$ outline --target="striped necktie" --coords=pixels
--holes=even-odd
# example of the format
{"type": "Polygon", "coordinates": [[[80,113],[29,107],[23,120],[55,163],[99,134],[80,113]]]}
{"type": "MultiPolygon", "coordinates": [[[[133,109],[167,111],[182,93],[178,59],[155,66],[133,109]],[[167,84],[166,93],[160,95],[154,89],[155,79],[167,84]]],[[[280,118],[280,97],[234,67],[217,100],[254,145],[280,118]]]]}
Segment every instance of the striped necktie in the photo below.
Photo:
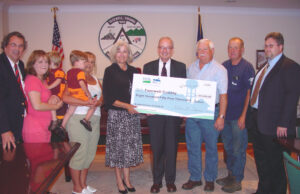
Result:
{"type": "Polygon", "coordinates": [[[252,107],[255,103],[257,99],[259,92],[261,84],[261,83],[266,72],[269,66],[269,64],[266,64],[266,68],[265,66],[261,73],[256,83],[252,96],[250,100],[250,104],[252,107]]]}
{"type": "Polygon", "coordinates": [[[27,114],[28,112],[28,106],[27,99],[24,92],[21,81],[21,79],[18,66],[17,64],[14,65],[15,71],[15,75],[20,88],[23,94],[25,101],[24,101],[26,109],[27,114]]]}
{"type": "Polygon", "coordinates": [[[162,70],[161,75],[162,76],[167,76],[167,73],[166,64],[164,61],[162,70]]]}

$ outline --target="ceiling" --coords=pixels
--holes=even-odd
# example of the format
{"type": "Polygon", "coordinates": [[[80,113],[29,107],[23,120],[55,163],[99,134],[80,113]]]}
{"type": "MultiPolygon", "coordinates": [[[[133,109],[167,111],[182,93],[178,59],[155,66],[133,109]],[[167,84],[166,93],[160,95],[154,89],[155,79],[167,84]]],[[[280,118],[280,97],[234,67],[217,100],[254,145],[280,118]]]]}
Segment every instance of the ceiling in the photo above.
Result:
{"type": "Polygon", "coordinates": [[[106,4],[131,5],[178,5],[201,6],[205,6],[238,7],[261,8],[272,8],[295,9],[300,9],[300,0],[0,0],[1,3],[7,6],[12,5],[54,5],[52,4],[59,5],[80,5],[99,4],[97,5],[106,4]]]}

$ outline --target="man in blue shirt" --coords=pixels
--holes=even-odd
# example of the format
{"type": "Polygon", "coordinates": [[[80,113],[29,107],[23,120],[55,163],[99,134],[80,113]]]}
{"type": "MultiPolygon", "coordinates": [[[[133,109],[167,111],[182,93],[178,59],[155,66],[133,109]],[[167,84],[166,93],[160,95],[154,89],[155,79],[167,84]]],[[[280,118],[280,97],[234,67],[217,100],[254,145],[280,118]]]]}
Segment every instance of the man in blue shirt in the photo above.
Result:
{"type": "Polygon", "coordinates": [[[269,62],[259,70],[254,81],[250,98],[250,103],[247,127],[253,134],[253,148],[259,180],[256,194],[285,194],[287,191],[287,183],[283,160],[283,147],[273,140],[277,138],[295,137],[296,131],[296,120],[297,104],[299,99],[300,89],[300,66],[294,61],[290,59],[283,54],[284,44],[284,39],[281,33],[277,32],[271,32],[265,36],[265,54],[269,62]]]}
{"type": "Polygon", "coordinates": [[[241,190],[241,182],[244,177],[244,169],[246,161],[246,151],[248,143],[248,138],[247,131],[245,128],[246,113],[248,108],[251,87],[255,73],[252,65],[242,57],[244,50],[244,44],[243,39],[236,37],[229,39],[228,48],[228,53],[229,59],[223,63],[224,67],[227,69],[228,77],[228,89],[227,93],[228,97],[228,103],[225,120],[224,128],[221,134],[227,156],[226,163],[228,171],[228,177],[217,179],[217,183],[223,186],[222,190],[230,193],[241,190]]]}
{"type": "Polygon", "coordinates": [[[182,188],[186,190],[194,189],[194,187],[202,185],[201,176],[202,178],[202,153],[201,148],[202,142],[206,143],[205,169],[204,176],[206,182],[204,190],[210,192],[214,190],[214,182],[217,177],[218,163],[218,157],[217,144],[219,133],[223,129],[227,103],[227,72],[225,68],[213,59],[214,49],[213,42],[207,39],[201,39],[197,44],[197,56],[198,60],[193,63],[188,69],[187,75],[189,79],[215,81],[217,84],[215,111],[214,120],[188,118],[186,121],[186,129],[185,133],[188,152],[188,168],[190,173],[190,177],[187,183],[183,184],[182,188]]]}

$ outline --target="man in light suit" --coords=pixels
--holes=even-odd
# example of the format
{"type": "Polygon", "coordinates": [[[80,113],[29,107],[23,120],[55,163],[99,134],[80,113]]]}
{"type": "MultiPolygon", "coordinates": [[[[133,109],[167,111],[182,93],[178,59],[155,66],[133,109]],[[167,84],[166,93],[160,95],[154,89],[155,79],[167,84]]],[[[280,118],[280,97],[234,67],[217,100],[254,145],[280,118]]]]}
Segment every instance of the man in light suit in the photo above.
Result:
{"type": "Polygon", "coordinates": [[[19,32],[11,32],[3,38],[1,46],[4,52],[0,56],[0,132],[1,136],[0,141],[2,144],[3,149],[8,148],[10,150],[11,146],[16,147],[16,142],[22,141],[22,131],[24,114],[25,114],[26,99],[23,92],[24,86],[24,80],[25,76],[24,65],[20,59],[23,53],[26,48],[26,42],[24,36],[19,32]],[[20,77],[21,85],[18,83],[16,75],[15,64],[20,77]]]}
{"type": "Polygon", "coordinates": [[[254,138],[253,143],[254,153],[259,179],[258,188],[255,194],[285,194],[287,189],[287,183],[285,173],[282,153],[283,149],[274,139],[279,138],[294,137],[296,130],[296,109],[300,91],[300,65],[288,58],[283,54],[284,44],[284,40],[282,34],[278,32],[270,32],[265,38],[265,54],[268,60],[267,64],[261,68],[256,75],[251,93],[250,102],[250,106],[247,125],[249,129],[253,134],[254,138]]]}
{"type": "MultiPolygon", "coordinates": [[[[176,169],[177,147],[178,137],[180,129],[180,125],[182,122],[181,118],[172,116],[150,115],[147,120],[150,130],[150,140],[151,146],[153,153],[153,184],[150,191],[152,193],[159,193],[162,186],[162,179],[165,174],[165,178],[168,192],[174,192],[177,190],[174,183],[176,178],[176,169]]],[[[171,77],[177,77],[186,78],[186,65],[182,63],[175,60],[171,59],[173,52],[174,47],[172,39],[169,37],[161,37],[158,44],[158,49],[159,59],[150,62],[144,65],[143,73],[153,75],[159,75],[171,77]]]]}

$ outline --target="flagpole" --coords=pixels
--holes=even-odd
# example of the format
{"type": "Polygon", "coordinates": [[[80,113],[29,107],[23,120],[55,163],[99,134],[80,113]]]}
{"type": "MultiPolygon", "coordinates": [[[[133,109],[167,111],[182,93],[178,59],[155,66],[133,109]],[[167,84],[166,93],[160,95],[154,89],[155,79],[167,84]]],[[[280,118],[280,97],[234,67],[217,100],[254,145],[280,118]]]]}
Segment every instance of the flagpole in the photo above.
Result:
{"type": "Polygon", "coordinates": [[[52,13],[53,11],[54,23],[53,33],[52,42],[52,51],[58,52],[59,55],[61,59],[60,68],[62,67],[64,56],[62,43],[58,26],[56,19],[56,12],[58,11],[58,7],[52,7],[51,10],[52,13]]]}
{"type": "Polygon", "coordinates": [[[203,39],[203,34],[202,27],[201,18],[200,9],[200,5],[198,8],[198,29],[197,38],[197,42],[201,39],[203,39]]]}
{"type": "Polygon", "coordinates": [[[58,7],[52,7],[51,9],[52,10],[50,11],[54,13],[54,18],[56,18],[56,12],[58,11],[58,7]]]}

